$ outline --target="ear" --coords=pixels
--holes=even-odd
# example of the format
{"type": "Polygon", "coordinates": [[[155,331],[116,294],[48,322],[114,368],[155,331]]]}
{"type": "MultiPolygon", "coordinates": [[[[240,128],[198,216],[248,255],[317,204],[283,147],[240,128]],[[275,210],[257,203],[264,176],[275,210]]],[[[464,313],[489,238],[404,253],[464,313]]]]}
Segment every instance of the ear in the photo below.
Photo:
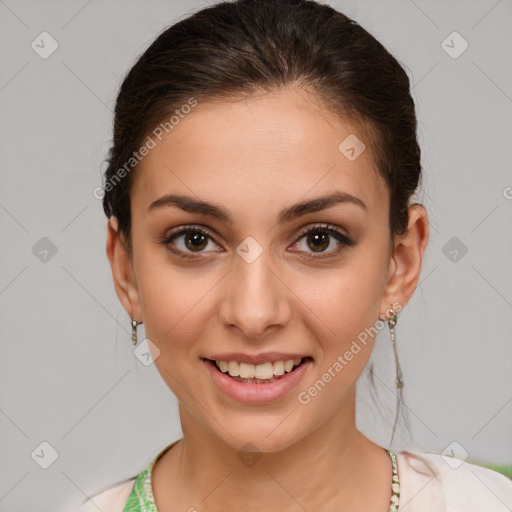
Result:
{"type": "Polygon", "coordinates": [[[403,235],[399,236],[395,241],[393,253],[391,257],[388,269],[388,277],[379,311],[385,311],[384,317],[388,319],[390,304],[396,312],[400,311],[408,302],[416,288],[421,272],[423,256],[428,242],[429,234],[428,215],[423,205],[415,204],[409,208],[409,218],[407,232],[403,235]]]}
{"type": "Polygon", "coordinates": [[[124,238],[118,231],[118,221],[115,216],[111,216],[108,222],[108,227],[106,251],[110,263],[116,292],[118,297],[128,314],[139,322],[142,322],[141,310],[139,300],[139,296],[133,268],[133,263],[129,252],[126,247],[124,238]]]}

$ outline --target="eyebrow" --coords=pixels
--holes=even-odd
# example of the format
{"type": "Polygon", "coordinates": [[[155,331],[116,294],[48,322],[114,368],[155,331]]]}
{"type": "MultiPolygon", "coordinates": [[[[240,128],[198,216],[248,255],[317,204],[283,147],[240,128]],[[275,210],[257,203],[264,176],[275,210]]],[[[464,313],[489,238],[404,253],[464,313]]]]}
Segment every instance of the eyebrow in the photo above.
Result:
{"type": "MultiPolygon", "coordinates": [[[[368,212],[366,204],[360,198],[344,192],[337,192],[333,193],[297,203],[280,211],[277,218],[279,224],[290,221],[307,214],[323,210],[334,206],[338,204],[351,204],[356,205],[368,212]]],[[[231,225],[233,222],[227,210],[220,205],[201,200],[188,196],[176,194],[167,194],[153,201],[148,208],[148,212],[152,212],[165,207],[177,207],[187,212],[201,214],[215,218],[231,225]]]]}

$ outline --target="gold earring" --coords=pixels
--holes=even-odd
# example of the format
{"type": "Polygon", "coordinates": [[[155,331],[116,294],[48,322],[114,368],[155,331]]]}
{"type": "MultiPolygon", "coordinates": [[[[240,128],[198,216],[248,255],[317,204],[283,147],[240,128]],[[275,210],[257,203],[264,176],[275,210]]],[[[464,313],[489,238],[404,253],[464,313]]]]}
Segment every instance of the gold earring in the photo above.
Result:
{"type": "Polygon", "coordinates": [[[397,322],[397,315],[391,307],[390,312],[391,316],[388,320],[388,324],[389,326],[391,339],[395,358],[396,368],[396,385],[397,389],[403,388],[403,382],[401,369],[399,363],[396,346],[395,326],[397,322]]]}
{"type": "Polygon", "coordinates": [[[137,325],[141,324],[143,322],[137,323],[138,322],[134,319],[136,318],[131,318],[132,324],[132,341],[133,345],[136,345],[137,343],[137,325]]]}

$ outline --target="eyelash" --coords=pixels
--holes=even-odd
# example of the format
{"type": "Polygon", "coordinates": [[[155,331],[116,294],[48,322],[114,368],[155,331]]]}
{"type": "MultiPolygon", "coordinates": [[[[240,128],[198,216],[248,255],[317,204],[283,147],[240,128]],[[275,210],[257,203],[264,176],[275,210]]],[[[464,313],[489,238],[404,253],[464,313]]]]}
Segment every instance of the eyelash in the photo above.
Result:
{"type": "MultiPolygon", "coordinates": [[[[345,247],[350,247],[354,245],[354,241],[335,228],[327,224],[321,224],[302,229],[298,234],[297,242],[293,242],[295,246],[304,236],[313,232],[327,234],[332,236],[341,244],[338,248],[327,253],[308,253],[308,258],[316,260],[333,256],[337,254],[345,247]]],[[[209,238],[218,245],[220,245],[209,231],[197,225],[186,225],[173,232],[166,235],[159,240],[159,243],[169,246],[175,238],[185,234],[196,233],[200,233],[209,238]]],[[[200,257],[201,252],[194,253],[189,251],[183,251],[179,249],[168,247],[173,252],[179,254],[184,258],[189,258],[194,259],[200,257]]]]}

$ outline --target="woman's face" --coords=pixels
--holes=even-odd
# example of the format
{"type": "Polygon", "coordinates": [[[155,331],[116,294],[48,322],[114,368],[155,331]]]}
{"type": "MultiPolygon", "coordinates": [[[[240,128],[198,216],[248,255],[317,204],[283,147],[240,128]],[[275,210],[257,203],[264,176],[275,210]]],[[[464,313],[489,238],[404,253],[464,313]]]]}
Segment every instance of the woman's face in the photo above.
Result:
{"type": "Polygon", "coordinates": [[[389,286],[396,268],[390,245],[388,188],[375,170],[366,136],[355,126],[334,117],[306,91],[286,90],[245,100],[200,103],[146,155],[137,169],[131,195],[133,262],[128,311],[144,321],[146,336],[160,351],[154,362],[163,378],[179,400],[182,419],[238,448],[250,442],[264,451],[277,451],[295,443],[343,413],[372,349],[375,330],[364,330],[387,325],[378,321],[393,303],[403,306],[406,300],[398,288],[389,286]],[[242,362],[271,362],[308,357],[306,364],[276,384],[240,384],[206,360],[215,358],[242,362]],[[182,198],[174,202],[161,199],[171,194],[182,198]],[[336,199],[323,203],[317,199],[335,195],[336,199]],[[354,135],[367,147],[362,151],[354,135]],[[185,233],[176,233],[187,225],[185,233]]]}

